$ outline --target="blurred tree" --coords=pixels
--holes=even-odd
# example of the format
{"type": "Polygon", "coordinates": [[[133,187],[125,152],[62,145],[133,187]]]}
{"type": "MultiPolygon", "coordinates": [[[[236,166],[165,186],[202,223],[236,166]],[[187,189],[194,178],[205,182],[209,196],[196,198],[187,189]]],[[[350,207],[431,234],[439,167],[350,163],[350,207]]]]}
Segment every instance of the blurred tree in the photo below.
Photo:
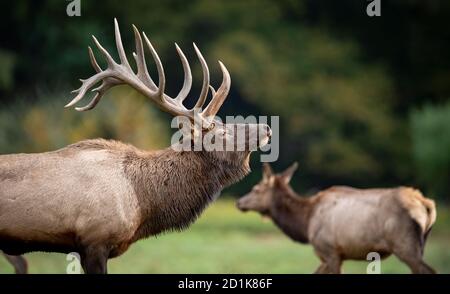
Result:
{"type": "Polygon", "coordinates": [[[0,90],[11,90],[13,86],[13,70],[16,63],[16,59],[14,54],[10,52],[3,50],[0,49],[0,90]]]}
{"type": "Polygon", "coordinates": [[[413,147],[413,153],[416,173],[421,184],[425,186],[431,194],[449,202],[450,188],[450,103],[448,102],[444,105],[439,106],[435,105],[427,105],[421,109],[413,111],[410,118],[413,147]]]}
{"type": "MultiPolygon", "coordinates": [[[[380,65],[363,63],[356,45],[349,41],[338,41],[325,32],[298,27],[290,29],[273,30],[263,38],[240,31],[226,35],[216,43],[214,54],[226,60],[238,84],[239,94],[250,102],[261,107],[264,113],[279,115],[283,121],[281,152],[284,164],[299,158],[304,171],[304,176],[317,179],[311,184],[325,186],[337,181],[352,184],[369,185],[381,180],[386,174],[386,161],[380,161],[380,156],[391,161],[394,169],[401,158],[394,146],[404,139],[399,134],[399,125],[393,116],[392,110],[393,92],[389,76],[380,65]],[[396,138],[394,142],[385,138],[396,138]]],[[[401,174],[401,170],[391,171],[397,174],[401,174]]]]}

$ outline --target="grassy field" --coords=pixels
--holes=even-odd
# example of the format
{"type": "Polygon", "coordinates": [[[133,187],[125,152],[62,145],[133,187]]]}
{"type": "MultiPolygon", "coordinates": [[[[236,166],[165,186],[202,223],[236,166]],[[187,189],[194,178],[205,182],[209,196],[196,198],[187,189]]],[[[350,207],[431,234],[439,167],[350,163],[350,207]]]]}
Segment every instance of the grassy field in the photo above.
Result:
{"type": "MultiPolygon", "coordinates": [[[[242,213],[235,209],[233,200],[220,200],[212,205],[193,226],[186,231],[178,233],[172,233],[141,241],[135,244],[123,255],[109,262],[109,273],[312,273],[320,262],[314,254],[311,246],[294,243],[280,232],[270,221],[264,220],[255,213],[242,213]]],[[[448,208],[443,207],[438,212],[438,221],[428,241],[425,254],[425,260],[441,273],[450,273],[450,215],[448,208]]],[[[31,273],[65,273],[67,263],[66,256],[61,254],[33,253],[26,255],[29,263],[31,273]]],[[[381,269],[383,273],[409,273],[409,269],[393,256],[381,262],[381,269]]],[[[364,273],[368,262],[355,262],[351,261],[344,264],[344,273],[364,273]]],[[[0,273],[12,273],[12,269],[1,257],[0,262],[0,273]]]]}

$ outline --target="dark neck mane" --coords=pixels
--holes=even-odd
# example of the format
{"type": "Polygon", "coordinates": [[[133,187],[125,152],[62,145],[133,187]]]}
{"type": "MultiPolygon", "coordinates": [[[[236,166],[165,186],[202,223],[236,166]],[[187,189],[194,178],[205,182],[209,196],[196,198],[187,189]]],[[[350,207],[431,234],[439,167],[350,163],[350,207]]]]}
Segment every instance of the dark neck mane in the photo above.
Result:
{"type": "MultiPolygon", "coordinates": [[[[130,180],[138,198],[141,214],[141,225],[136,233],[135,240],[166,231],[181,230],[193,223],[210,202],[214,200],[220,193],[222,189],[242,179],[249,171],[247,161],[248,153],[243,161],[221,160],[211,152],[199,151],[178,152],[168,148],[161,151],[139,154],[131,151],[124,160],[124,172],[130,180]]],[[[244,154],[236,154],[236,156],[244,158],[244,154]]]]}
{"type": "Polygon", "coordinates": [[[273,203],[269,213],[276,225],[293,240],[303,243],[308,243],[308,229],[311,211],[310,199],[299,197],[290,187],[278,186],[275,192],[273,203]]]}

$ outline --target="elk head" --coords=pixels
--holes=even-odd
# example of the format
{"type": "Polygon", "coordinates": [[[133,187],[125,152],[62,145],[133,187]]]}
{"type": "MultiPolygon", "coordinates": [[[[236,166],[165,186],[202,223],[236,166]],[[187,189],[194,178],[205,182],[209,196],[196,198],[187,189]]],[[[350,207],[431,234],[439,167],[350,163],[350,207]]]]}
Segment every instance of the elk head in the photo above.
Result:
{"type": "Polygon", "coordinates": [[[260,213],[263,215],[270,215],[270,210],[276,197],[283,197],[284,193],[277,193],[280,191],[286,191],[287,189],[291,190],[289,183],[298,166],[297,161],[283,172],[279,174],[274,174],[269,164],[264,162],[263,169],[263,178],[259,183],[252,188],[251,192],[245,195],[237,201],[237,207],[242,211],[255,211],[260,213]]]}
{"type": "Polygon", "coordinates": [[[256,138],[257,147],[267,144],[271,135],[271,128],[265,124],[225,124],[215,117],[230,91],[231,79],[228,71],[221,61],[219,63],[223,76],[223,80],[217,91],[211,86],[208,66],[197,46],[193,44],[197,56],[200,62],[203,73],[203,82],[200,95],[194,107],[190,109],[186,108],[183,103],[190,91],[192,83],[192,78],[190,66],[184,54],[176,43],[175,46],[184,70],[184,82],[182,88],[176,97],[171,97],[164,93],[166,83],[164,70],[160,58],[144,32],[142,32],[142,37],[137,28],[133,25],[135,37],[136,51],[133,55],[137,66],[137,72],[135,73],[128,61],[124,50],[117,21],[115,18],[115,35],[117,51],[120,59],[120,63],[115,62],[111,56],[93,36],[94,43],[107,61],[108,67],[102,71],[95,58],[92,49],[88,47],[91,63],[97,73],[93,76],[85,80],[81,80],[82,86],[73,92],[77,93],[76,97],[64,107],[70,107],[79,102],[91,88],[101,81],[101,85],[91,90],[96,94],[86,106],[74,108],[78,111],[84,111],[93,109],[108,90],[117,85],[126,84],[135,89],[155,103],[160,109],[186,121],[190,122],[190,132],[194,140],[199,134],[203,138],[209,138],[209,142],[216,146],[229,147],[218,150],[207,150],[208,156],[212,156],[217,159],[224,160],[230,163],[245,161],[248,163],[248,156],[252,150],[251,139],[256,138]],[[158,75],[158,85],[153,81],[148,72],[144,55],[143,39],[150,52],[156,64],[158,75]],[[208,95],[211,89],[212,98],[204,108],[208,95]],[[233,150],[229,150],[231,146],[235,146],[233,150]],[[238,145],[243,146],[239,150],[238,145]]]}

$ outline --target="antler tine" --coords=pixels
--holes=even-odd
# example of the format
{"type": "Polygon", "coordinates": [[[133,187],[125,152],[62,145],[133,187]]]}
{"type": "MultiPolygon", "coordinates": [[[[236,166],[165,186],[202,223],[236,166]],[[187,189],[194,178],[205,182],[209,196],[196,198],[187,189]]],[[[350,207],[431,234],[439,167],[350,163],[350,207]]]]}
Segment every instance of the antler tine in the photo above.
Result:
{"type": "Polygon", "coordinates": [[[111,88],[122,83],[120,80],[110,77],[106,78],[105,78],[100,86],[91,90],[92,92],[96,92],[96,94],[95,95],[87,105],[82,107],[76,107],[75,110],[80,111],[85,111],[93,109],[98,103],[106,92],[111,88]]]}
{"type": "Polygon", "coordinates": [[[142,39],[138,29],[133,24],[133,28],[135,37],[136,49],[136,53],[132,53],[136,61],[138,72],[137,70],[137,75],[140,80],[144,82],[148,87],[154,91],[158,90],[156,85],[150,76],[148,72],[147,67],[145,60],[144,49],[142,39]]]}
{"type": "Polygon", "coordinates": [[[108,67],[108,68],[112,68],[115,67],[116,63],[109,53],[108,52],[99,42],[93,34],[92,37],[95,44],[100,51],[104,56],[107,61],[108,67]]]}
{"type": "Polygon", "coordinates": [[[209,87],[211,91],[212,96],[213,98],[216,94],[216,91],[213,86],[209,85],[209,87]]]}
{"type": "Polygon", "coordinates": [[[116,18],[114,18],[115,36],[116,45],[119,57],[121,64],[129,69],[131,69],[131,68],[127,59],[126,54],[124,50],[122,42],[119,28],[118,23],[116,18]]]}
{"type": "MultiPolygon", "coordinates": [[[[90,46],[88,48],[88,53],[90,58],[91,64],[97,73],[103,72],[102,71],[102,70],[100,66],[99,66],[97,62],[94,54],[90,46]]],[[[112,77],[105,78],[111,82],[111,83],[116,84],[121,84],[120,80],[117,79],[112,77]]]]}
{"type": "Polygon", "coordinates": [[[159,81],[157,95],[161,101],[165,101],[164,97],[165,83],[165,76],[163,66],[159,57],[157,53],[146,35],[145,32],[142,32],[145,41],[153,57],[157,67],[159,81]]]}
{"type": "Polygon", "coordinates": [[[88,48],[88,52],[90,59],[91,64],[97,73],[100,73],[102,70],[100,66],[99,66],[97,62],[94,54],[91,47],[89,45],[88,48]]]}
{"type": "Polygon", "coordinates": [[[87,111],[92,109],[97,105],[100,100],[102,96],[99,92],[97,92],[94,97],[86,106],[81,107],[77,107],[74,109],[81,112],[83,111],[87,111]]]}
{"type": "Polygon", "coordinates": [[[88,90],[100,81],[105,78],[108,77],[109,73],[110,72],[104,71],[100,72],[86,80],[79,80],[82,82],[82,86],[78,89],[71,92],[73,93],[77,93],[77,96],[67,104],[66,103],[65,108],[71,107],[82,99],[88,90]]]}
{"type": "MultiPolygon", "coordinates": [[[[100,86],[92,90],[93,92],[97,92],[96,94],[89,104],[83,107],[76,107],[76,111],[84,111],[89,110],[95,107],[107,90],[116,85],[123,83],[122,81],[112,76],[112,69],[117,66],[117,64],[106,50],[98,41],[94,35],[92,37],[97,47],[104,56],[108,63],[108,67],[104,72],[97,62],[91,47],[88,47],[88,51],[91,63],[97,74],[86,80],[81,80],[83,85],[77,90],[71,92],[79,94],[65,106],[66,108],[72,106],[81,100],[85,95],[87,91],[100,81],[103,81],[100,86]]],[[[118,29],[117,21],[115,20],[116,41],[119,53],[121,51],[123,52],[119,54],[122,64],[123,62],[124,51],[120,39],[120,33],[118,29]]],[[[126,59],[125,64],[128,64],[126,59]]]]}
{"type": "MultiPolygon", "coordinates": [[[[91,64],[97,73],[103,72],[101,68],[98,64],[93,53],[92,49],[89,45],[88,48],[88,52],[90,59],[91,64]]],[[[78,111],[82,111],[87,110],[88,106],[92,107],[93,108],[97,104],[101,97],[100,96],[97,92],[95,96],[87,106],[75,108],[78,111]],[[97,101],[94,103],[92,102],[97,101]]],[[[81,99],[84,96],[81,96],[81,98],[75,101],[73,100],[68,104],[64,107],[69,107],[71,106],[81,99]]],[[[71,91],[74,92],[80,92],[81,88],[79,90],[71,91]]],[[[77,97],[79,96],[81,95],[77,95],[77,97]]]]}
{"type": "Polygon", "coordinates": [[[221,85],[215,94],[206,108],[202,113],[202,115],[206,118],[215,116],[222,105],[228,94],[230,89],[231,83],[231,79],[230,75],[228,71],[221,61],[219,61],[219,64],[222,71],[223,76],[223,80],[221,85]]]}
{"type": "Polygon", "coordinates": [[[178,54],[182,63],[184,72],[184,79],[183,86],[179,93],[176,97],[175,100],[180,104],[182,104],[185,99],[190,91],[192,84],[192,76],[190,67],[188,61],[183,52],[178,45],[175,42],[175,46],[178,54]]]}
{"type": "Polygon", "coordinates": [[[75,109],[78,111],[84,111],[89,110],[95,107],[107,90],[114,86],[122,83],[121,81],[115,78],[107,76],[108,72],[104,71],[100,67],[97,62],[94,54],[91,48],[92,47],[88,47],[88,52],[90,59],[91,63],[97,74],[90,78],[86,80],[81,80],[83,83],[81,87],[77,90],[71,92],[79,94],[65,106],[66,108],[72,106],[82,99],[86,93],[88,89],[93,86],[101,80],[104,82],[98,87],[91,91],[97,92],[93,99],[91,100],[89,104],[83,107],[76,107],[75,109]]]}
{"type": "MultiPolygon", "coordinates": [[[[95,37],[96,36],[92,36],[93,40],[97,47],[105,57],[107,61],[108,65],[108,70],[102,71],[95,58],[91,48],[89,46],[89,53],[91,62],[94,68],[98,73],[86,80],[82,80],[82,86],[78,89],[71,93],[78,93],[76,97],[71,101],[65,105],[65,108],[72,106],[81,100],[89,89],[99,82],[106,79],[105,83],[112,82],[112,80],[106,80],[111,75],[111,69],[115,67],[116,63],[106,49],[101,46],[101,45],[95,37]]],[[[100,99],[104,93],[98,92],[100,97],[94,97],[94,99],[100,99]]]]}
{"type": "Polygon", "coordinates": [[[200,62],[201,64],[203,75],[203,82],[201,91],[200,96],[196,104],[195,103],[195,108],[202,108],[206,100],[208,93],[210,79],[209,70],[206,62],[200,51],[197,47],[195,43],[193,43],[193,46],[200,62]]]}

